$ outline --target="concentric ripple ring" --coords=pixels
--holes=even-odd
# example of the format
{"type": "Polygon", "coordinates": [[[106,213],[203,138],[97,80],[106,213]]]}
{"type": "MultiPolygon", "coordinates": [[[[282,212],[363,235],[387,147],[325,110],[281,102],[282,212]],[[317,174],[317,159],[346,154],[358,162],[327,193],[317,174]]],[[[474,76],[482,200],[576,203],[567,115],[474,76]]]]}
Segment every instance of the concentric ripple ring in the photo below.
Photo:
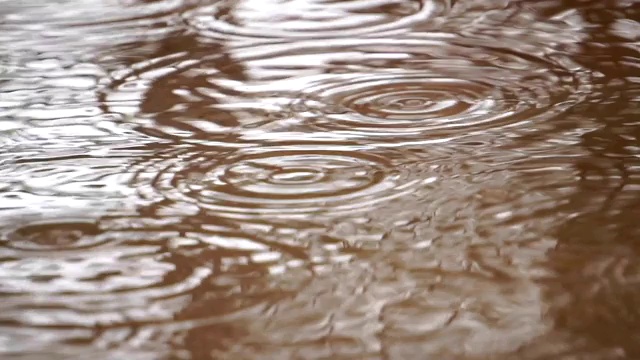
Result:
{"type": "Polygon", "coordinates": [[[213,151],[169,155],[163,162],[146,164],[150,169],[139,171],[140,175],[137,180],[143,197],[152,198],[159,196],[180,203],[190,203],[213,212],[226,215],[295,214],[304,214],[328,211],[334,214],[359,210],[366,210],[373,205],[407,194],[418,184],[417,180],[404,179],[401,173],[392,169],[390,160],[374,153],[348,150],[321,150],[316,147],[287,149],[285,146],[271,149],[247,150],[217,154],[213,151]]]}
{"type": "Polygon", "coordinates": [[[562,71],[555,73],[550,70],[520,74],[515,70],[509,72],[499,68],[485,68],[468,64],[460,68],[460,74],[455,74],[455,66],[450,70],[441,70],[442,64],[427,64],[422,71],[410,70],[401,73],[374,71],[348,74],[328,75],[304,88],[289,107],[294,116],[301,120],[309,131],[326,132],[363,140],[381,138],[394,142],[421,139],[441,139],[460,136],[475,132],[485,132],[529,123],[549,120],[583,100],[585,94],[578,80],[562,71]]]}
{"type": "Polygon", "coordinates": [[[431,0],[398,1],[390,0],[355,0],[338,2],[289,0],[285,1],[220,1],[210,6],[201,7],[184,13],[184,21],[199,33],[213,38],[236,39],[293,39],[336,38],[394,31],[401,31],[414,23],[419,23],[438,15],[450,7],[449,1],[431,0]]]}
{"type": "Polygon", "coordinates": [[[40,252],[55,251],[59,252],[66,251],[73,251],[96,247],[109,242],[108,238],[100,235],[100,230],[98,225],[94,222],[86,219],[78,218],[61,219],[57,218],[55,222],[43,221],[35,221],[31,223],[11,228],[0,236],[0,239],[5,247],[21,251],[31,251],[40,252]]]}

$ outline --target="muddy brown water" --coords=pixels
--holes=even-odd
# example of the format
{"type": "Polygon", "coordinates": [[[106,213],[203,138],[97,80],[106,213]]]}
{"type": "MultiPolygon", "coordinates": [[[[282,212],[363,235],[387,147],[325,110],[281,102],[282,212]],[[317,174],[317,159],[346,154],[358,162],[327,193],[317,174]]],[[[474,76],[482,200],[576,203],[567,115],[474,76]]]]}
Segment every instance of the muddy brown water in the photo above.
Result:
{"type": "Polygon", "coordinates": [[[539,1],[479,0],[55,0],[0,0],[0,358],[10,359],[640,359],[640,3],[634,0],[539,1]]]}

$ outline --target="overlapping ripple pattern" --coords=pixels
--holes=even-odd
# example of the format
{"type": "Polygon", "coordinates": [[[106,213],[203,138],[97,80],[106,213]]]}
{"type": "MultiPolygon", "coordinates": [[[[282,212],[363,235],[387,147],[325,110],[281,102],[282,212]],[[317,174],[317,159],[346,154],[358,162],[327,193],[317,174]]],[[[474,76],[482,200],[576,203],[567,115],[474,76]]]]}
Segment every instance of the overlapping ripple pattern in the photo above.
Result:
{"type": "MultiPolygon", "coordinates": [[[[189,35],[177,38],[174,52],[132,65],[133,71],[113,72],[114,79],[101,94],[106,108],[114,112],[134,110],[133,120],[144,132],[163,138],[204,143],[218,142],[228,146],[254,145],[263,141],[276,142],[295,137],[301,140],[353,141],[378,145],[439,141],[483,132],[522,130],[532,125],[541,126],[563,118],[566,111],[583,102],[593,93],[592,74],[565,52],[582,39],[583,24],[575,19],[575,14],[548,21],[529,16],[510,8],[504,10],[509,16],[481,17],[459,32],[451,25],[469,17],[468,13],[447,8],[431,21],[416,21],[418,30],[390,35],[371,27],[368,35],[347,39],[337,36],[324,40],[313,36],[298,38],[296,32],[267,32],[273,39],[254,39],[246,34],[235,34],[209,46],[210,52],[193,45],[197,40],[189,35]],[[499,41],[489,41],[483,31],[489,28],[503,32],[499,41]],[[548,38],[551,29],[559,34],[551,45],[548,38]],[[529,29],[510,34],[510,27],[529,29]],[[163,102],[151,101],[156,96],[164,97],[163,102]]],[[[229,16],[241,11],[227,3],[229,16]]],[[[206,22],[215,25],[225,22],[211,20],[206,22]]],[[[483,14],[479,9],[470,13],[483,14]]]]}
{"type": "Polygon", "coordinates": [[[0,357],[36,359],[507,359],[639,359],[637,335],[637,238],[639,146],[638,15],[630,0],[600,1],[452,0],[64,0],[50,2],[0,0],[0,217],[0,357]]]}
{"type": "Polygon", "coordinates": [[[229,39],[251,39],[256,40],[286,38],[290,39],[350,37],[375,33],[395,33],[404,31],[413,24],[424,22],[446,11],[452,5],[450,0],[421,0],[399,1],[395,0],[371,1],[360,0],[334,1],[317,0],[313,1],[299,0],[277,1],[248,1],[238,2],[225,0],[216,2],[211,5],[197,8],[184,14],[185,21],[203,35],[214,38],[229,39]]]}
{"type": "Polygon", "coordinates": [[[306,87],[300,97],[292,106],[311,129],[342,134],[347,138],[363,139],[391,138],[383,141],[402,141],[435,140],[467,135],[472,132],[484,132],[525,125],[552,119],[568,109],[572,105],[578,104],[585,95],[583,85],[566,69],[553,68],[551,64],[537,64],[513,56],[505,69],[494,68],[490,60],[484,62],[460,62],[456,72],[456,65],[432,64],[427,60],[413,66],[424,68],[402,72],[376,71],[342,75],[328,76],[306,87]],[[523,66],[526,70],[520,72],[517,66],[523,66]],[[538,71],[532,71],[532,66],[539,66],[538,71]]]}
{"type": "Polygon", "coordinates": [[[141,164],[134,181],[138,184],[142,196],[149,199],[167,199],[179,204],[191,204],[213,213],[234,217],[261,216],[290,217],[306,217],[323,213],[335,216],[351,212],[365,213],[388,201],[409,195],[419,187],[421,182],[419,178],[410,176],[405,172],[394,169],[395,164],[416,161],[416,155],[386,153],[387,158],[374,151],[348,151],[344,149],[321,149],[311,146],[286,147],[282,146],[255,150],[222,151],[211,148],[196,148],[168,152],[160,156],[156,155],[151,162],[141,164]]]}

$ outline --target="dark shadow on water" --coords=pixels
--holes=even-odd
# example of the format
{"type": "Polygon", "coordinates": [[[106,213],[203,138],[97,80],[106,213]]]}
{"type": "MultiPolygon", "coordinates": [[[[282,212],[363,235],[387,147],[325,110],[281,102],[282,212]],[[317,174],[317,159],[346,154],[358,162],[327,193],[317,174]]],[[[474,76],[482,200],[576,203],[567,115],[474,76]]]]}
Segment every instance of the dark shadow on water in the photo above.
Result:
{"type": "Polygon", "coordinates": [[[550,16],[575,7],[592,24],[586,41],[580,45],[580,53],[574,59],[586,68],[604,75],[597,80],[604,90],[596,99],[573,110],[569,115],[595,121],[599,128],[583,135],[579,146],[586,150],[586,155],[575,163],[578,175],[577,190],[560,210],[572,215],[559,227],[551,230],[557,237],[557,246],[549,255],[549,266],[555,274],[544,285],[546,289],[546,303],[551,307],[547,316],[555,321],[555,329],[562,334],[573,334],[577,339],[574,346],[587,354],[593,350],[592,356],[601,352],[608,358],[640,359],[640,312],[637,307],[640,296],[640,130],[638,100],[640,96],[640,85],[637,80],[640,55],[632,43],[635,39],[626,37],[634,33],[617,28],[623,24],[622,19],[637,21],[640,17],[640,8],[631,2],[597,1],[566,1],[554,3],[545,9],[545,14],[550,16]]]}
{"type": "MultiPolygon", "coordinates": [[[[152,123],[143,125],[135,125],[135,131],[162,140],[179,141],[183,139],[231,142],[235,140],[234,135],[229,133],[213,133],[192,124],[192,121],[207,122],[218,127],[232,128],[239,125],[240,121],[233,113],[215,108],[221,103],[215,98],[198,92],[202,89],[207,89],[208,94],[220,94],[229,95],[211,79],[220,77],[240,81],[246,81],[244,65],[232,57],[225,47],[224,41],[207,39],[192,31],[178,26],[175,31],[169,32],[165,38],[148,42],[137,42],[122,45],[113,51],[123,59],[120,65],[132,70],[113,81],[101,95],[100,99],[103,112],[111,112],[109,94],[130,87],[136,87],[141,80],[151,78],[145,86],[136,116],[152,123]],[[164,72],[159,76],[149,75],[155,71],[164,72]],[[140,49],[154,49],[144,51],[140,49]]],[[[229,21],[233,21],[233,3],[216,10],[215,17],[224,17],[229,21]]],[[[140,1],[150,3],[156,0],[140,1]]]]}

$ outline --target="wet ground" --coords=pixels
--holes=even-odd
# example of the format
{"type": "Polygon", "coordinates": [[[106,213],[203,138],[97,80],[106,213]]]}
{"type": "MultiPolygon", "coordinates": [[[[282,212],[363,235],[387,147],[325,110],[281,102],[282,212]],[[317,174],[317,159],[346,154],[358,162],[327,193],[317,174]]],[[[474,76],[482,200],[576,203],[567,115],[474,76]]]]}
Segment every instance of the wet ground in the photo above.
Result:
{"type": "Polygon", "coordinates": [[[55,0],[0,0],[0,355],[8,359],[640,359],[640,3],[634,0],[533,1],[484,0],[55,0]]]}

